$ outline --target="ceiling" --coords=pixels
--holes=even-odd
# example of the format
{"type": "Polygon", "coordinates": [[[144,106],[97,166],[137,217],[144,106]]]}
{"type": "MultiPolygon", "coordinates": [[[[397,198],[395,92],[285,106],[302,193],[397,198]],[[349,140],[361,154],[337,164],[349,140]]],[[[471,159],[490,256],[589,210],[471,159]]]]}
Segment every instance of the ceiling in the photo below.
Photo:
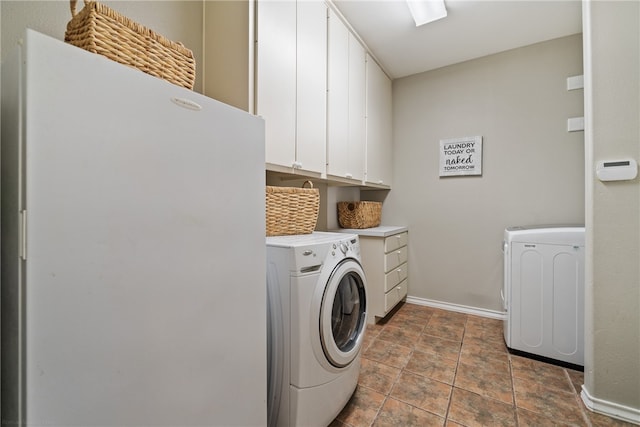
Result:
{"type": "Polygon", "coordinates": [[[403,77],[503,51],[582,32],[581,0],[534,0],[445,0],[448,17],[416,28],[405,0],[332,0],[334,4],[345,17],[392,79],[403,77]]]}

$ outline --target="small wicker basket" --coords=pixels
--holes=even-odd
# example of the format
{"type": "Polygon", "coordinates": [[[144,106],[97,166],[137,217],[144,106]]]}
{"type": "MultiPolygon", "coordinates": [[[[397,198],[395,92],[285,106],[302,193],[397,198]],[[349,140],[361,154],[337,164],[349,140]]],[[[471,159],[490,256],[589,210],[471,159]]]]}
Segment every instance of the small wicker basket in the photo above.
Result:
{"type": "Polygon", "coordinates": [[[337,202],[338,212],[338,218],[340,226],[344,228],[361,229],[375,227],[379,226],[381,222],[381,213],[382,203],[378,202],[364,201],[359,201],[355,202],[337,202]]]}
{"type": "Polygon", "coordinates": [[[319,209],[319,193],[318,189],[314,189],[311,181],[307,181],[302,185],[310,184],[310,188],[303,188],[268,186],[266,188],[266,236],[272,236],[285,235],[308,234],[312,233],[315,228],[317,221],[319,209]]]}
{"type": "Polygon", "coordinates": [[[174,42],[135,22],[106,6],[95,1],[84,0],[84,8],[76,14],[76,6],[77,0],[70,0],[70,6],[72,18],[68,23],[65,34],[65,42],[94,53],[99,54],[120,63],[140,70],[146,73],[192,90],[195,79],[195,62],[192,51],[180,43],[174,42]]]}

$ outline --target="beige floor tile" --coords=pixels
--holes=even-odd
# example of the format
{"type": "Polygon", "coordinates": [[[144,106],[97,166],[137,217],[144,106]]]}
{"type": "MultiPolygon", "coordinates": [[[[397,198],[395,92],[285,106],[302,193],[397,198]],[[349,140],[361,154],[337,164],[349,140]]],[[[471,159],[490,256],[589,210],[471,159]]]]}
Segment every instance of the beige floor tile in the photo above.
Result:
{"type": "Polygon", "coordinates": [[[385,395],[389,394],[401,371],[400,369],[371,360],[366,358],[362,358],[361,363],[361,368],[358,383],[359,385],[367,387],[385,395]]]}
{"type": "Polygon", "coordinates": [[[392,389],[390,396],[396,399],[435,414],[444,418],[447,412],[452,386],[415,374],[408,372],[404,372],[392,389]]]}
{"type": "Polygon", "coordinates": [[[412,355],[412,349],[410,348],[401,346],[387,341],[376,339],[363,354],[364,357],[384,364],[398,368],[404,368],[412,355]]]}
{"type": "Polygon", "coordinates": [[[508,353],[501,353],[501,352],[488,349],[486,344],[472,345],[467,344],[469,340],[464,340],[462,346],[462,350],[460,353],[460,362],[471,364],[476,364],[480,366],[490,366],[496,369],[502,369],[504,374],[511,375],[509,359],[508,353]]]}
{"type": "Polygon", "coordinates": [[[486,324],[468,322],[465,328],[465,340],[467,337],[479,339],[484,342],[491,342],[493,345],[498,346],[504,345],[503,327],[496,327],[494,323],[486,324]]]}
{"type": "Polygon", "coordinates": [[[363,352],[365,352],[368,348],[375,340],[376,337],[379,332],[371,332],[367,329],[363,338],[361,350],[363,352]]]}
{"type": "Polygon", "coordinates": [[[434,313],[427,324],[440,325],[445,325],[453,327],[464,328],[466,324],[466,315],[461,315],[458,313],[454,313],[450,315],[444,314],[434,313]]]}
{"type": "Polygon", "coordinates": [[[444,418],[394,399],[388,398],[385,402],[380,412],[373,425],[375,427],[425,427],[436,426],[440,427],[444,425],[444,418]]]}
{"type": "Polygon", "coordinates": [[[413,329],[397,327],[389,325],[386,325],[380,333],[377,338],[383,340],[397,344],[406,347],[410,348],[414,348],[417,341],[420,336],[420,331],[413,329]]]}
{"type": "Polygon", "coordinates": [[[469,356],[487,358],[497,359],[502,361],[509,362],[509,354],[506,347],[503,343],[498,344],[488,343],[484,340],[477,338],[465,336],[462,343],[462,349],[461,356],[469,356]]]}
{"type": "Polygon", "coordinates": [[[412,316],[428,320],[432,315],[437,310],[430,307],[422,306],[414,304],[410,304],[404,303],[397,311],[398,314],[408,314],[412,316]]]}
{"type": "Polygon", "coordinates": [[[408,314],[403,314],[399,313],[390,319],[383,325],[397,327],[414,331],[421,333],[429,320],[424,318],[415,316],[408,314]]]}
{"type": "Polygon", "coordinates": [[[336,418],[330,423],[328,427],[349,427],[349,426],[336,418]]]}
{"type": "Polygon", "coordinates": [[[426,353],[415,350],[412,355],[406,366],[406,370],[435,380],[449,384],[453,384],[457,362],[452,360],[441,357],[430,353],[426,353]]]}
{"type": "Polygon", "coordinates": [[[449,325],[446,321],[440,320],[435,321],[434,322],[432,318],[427,324],[422,334],[434,336],[450,340],[461,342],[464,334],[464,326],[454,325],[449,325]]]}
{"type": "Polygon", "coordinates": [[[569,378],[562,367],[532,359],[511,355],[512,374],[514,378],[519,378],[529,380],[547,388],[552,388],[561,391],[574,393],[574,389],[569,378]]]}
{"type": "Polygon", "coordinates": [[[444,321],[452,325],[459,326],[465,326],[467,319],[468,315],[467,314],[449,311],[444,310],[440,310],[433,313],[432,320],[444,321]]]}
{"type": "Polygon", "coordinates": [[[547,416],[542,414],[538,414],[521,408],[517,408],[517,412],[518,424],[519,427],[560,427],[582,425],[584,424],[572,424],[563,422],[561,419],[553,418],[547,416]]]}
{"type": "Polygon", "coordinates": [[[514,406],[464,390],[454,388],[449,411],[448,419],[468,427],[485,426],[516,426],[516,415],[514,406]]]}
{"type": "Polygon", "coordinates": [[[516,406],[536,413],[545,415],[552,418],[565,421],[570,424],[583,425],[585,422],[585,417],[574,392],[569,392],[560,390],[554,387],[544,387],[534,380],[514,377],[514,382],[516,406]]]}
{"type": "Polygon", "coordinates": [[[366,334],[376,337],[382,330],[384,327],[384,325],[380,323],[376,323],[378,324],[367,324],[366,327],[366,334]]]}
{"type": "Polygon", "coordinates": [[[452,360],[458,360],[460,353],[461,343],[455,340],[449,340],[431,335],[421,334],[415,345],[415,349],[427,353],[431,353],[452,360]]]}
{"type": "Polygon", "coordinates": [[[353,427],[367,427],[371,426],[379,411],[385,399],[384,395],[368,388],[358,386],[353,395],[345,407],[336,418],[339,421],[353,427]]]}
{"type": "Polygon", "coordinates": [[[504,324],[503,320],[499,319],[495,319],[484,317],[473,315],[467,315],[467,325],[482,325],[488,327],[494,327],[499,329],[503,329],[502,328],[504,324]]]}
{"type": "Polygon", "coordinates": [[[508,365],[503,366],[497,365],[494,361],[489,364],[473,364],[459,363],[456,374],[454,386],[458,388],[473,392],[482,396],[495,399],[508,404],[514,404],[513,397],[513,389],[511,379],[509,373],[508,365]]]}

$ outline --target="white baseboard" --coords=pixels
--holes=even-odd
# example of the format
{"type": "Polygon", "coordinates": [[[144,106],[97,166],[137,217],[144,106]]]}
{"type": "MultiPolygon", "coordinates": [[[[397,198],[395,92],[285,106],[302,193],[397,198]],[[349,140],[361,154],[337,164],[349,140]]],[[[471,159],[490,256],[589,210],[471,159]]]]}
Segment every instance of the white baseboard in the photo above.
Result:
{"type": "Polygon", "coordinates": [[[581,394],[581,398],[587,408],[591,411],[628,422],[640,425],[640,409],[629,407],[612,402],[611,402],[591,396],[583,384],[581,394]]]}
{"type": "Polygon", "coordinates": [[[415,297],[407,296],[406,302],[418,305],[427,306],[457,312],[500,320],[504,320],[505,316],[504,312],[473,307],[449,303],[415,297]]]}

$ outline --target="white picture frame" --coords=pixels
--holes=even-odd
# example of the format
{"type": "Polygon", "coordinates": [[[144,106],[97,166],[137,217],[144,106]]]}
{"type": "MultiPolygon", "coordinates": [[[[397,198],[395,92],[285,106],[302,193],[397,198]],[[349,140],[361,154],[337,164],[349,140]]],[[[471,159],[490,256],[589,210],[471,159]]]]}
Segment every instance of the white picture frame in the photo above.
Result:
{"type": "Polygon", "coordinates": [[[482,175],[482,136],[472,136],[459,138],[440,140],[439,177],[482,175]]]}

